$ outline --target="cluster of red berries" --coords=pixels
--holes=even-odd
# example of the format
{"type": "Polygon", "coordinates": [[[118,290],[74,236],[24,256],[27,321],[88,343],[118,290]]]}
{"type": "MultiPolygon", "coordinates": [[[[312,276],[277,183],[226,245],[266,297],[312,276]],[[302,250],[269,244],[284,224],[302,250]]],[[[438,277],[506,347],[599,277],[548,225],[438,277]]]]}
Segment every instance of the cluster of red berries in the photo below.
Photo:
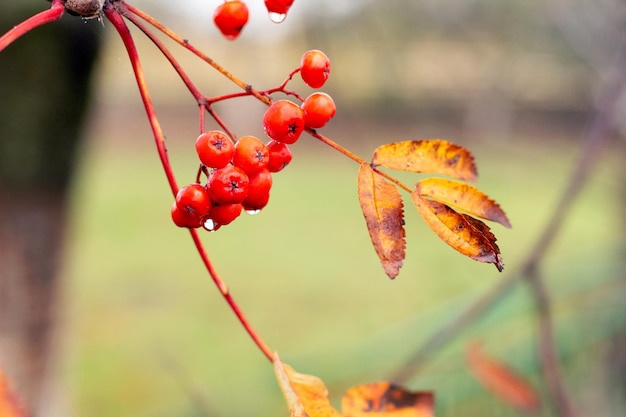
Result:
{"type": "Polygon", "coordinates": [[[285,143],[271,140],[266,144],[254,136],[243,136],[235,143],[223,131],[209,131],[201,134],[196,141],[197,154],[207,174],[206,185],[195,183],[181,188],[178,192],[171,212],[174,223],[181,227],[197,228],[202,226],[211,231],[230,223],[244,210],[250,213],[256,213],[268,203],[272,181],[272,173],[282,170],[293,158],[285,143]]]}
{"type": "MultiPolygon", "coordinates": [[[[270,140],[266,143],[253,136],[242,136],[235,142],[224,132],[215,130],[201,133],[197,139],[195,145],[202,171],[206,174],[206,184],[195,183],[179,188],[171,211],[172,219],[177,226],[191,228],[203,227],[211,232],[232,222],[244,211],[253,214],[258,212],[268,204],[272,182],[272,173],[279,172],[289,164],[292,158],[292,154],[288,146],[296,142],[305,128],[314,129],[324,126],[334,115],[336,110],[334,102],[328,94],[316,92],[305,99],[300,106],[293,102],[285,99],[273,102],[266,111],[263,117],[263,128],[270,140]]],[[[330,70],[330,61],[323,52],[316,50],[305,52],[301,60],[300,73],[304,82],[313,87],[321,87],[328,77],[330,70]]]]}
{"type": "MultiPolygon", "coordinates": [[[[240,0],[226,0],[216,8],[213,19],[216,26],[227,39],[232,40],[237,38],[247,23],[249,18],[249,11],[245,2],[240,0]]],[[[265,0],[265,5],[270,15],[271,20],[278,23],[283,21],[294,0],[265,0]]]]}

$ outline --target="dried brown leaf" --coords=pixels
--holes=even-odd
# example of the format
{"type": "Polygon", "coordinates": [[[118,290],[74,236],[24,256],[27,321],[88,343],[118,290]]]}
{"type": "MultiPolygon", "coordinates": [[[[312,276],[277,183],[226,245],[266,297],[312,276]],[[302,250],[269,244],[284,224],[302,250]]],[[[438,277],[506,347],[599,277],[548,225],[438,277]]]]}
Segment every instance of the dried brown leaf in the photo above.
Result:
{"type": "Polygon", "coordinates": [[[390,169],[422,173],[437,173],[468,181],[474,181],[477,177],[477,171],[472,154],[464,148],[441,139],[433,139],[429,140],[409,141],[392,143],[381,146],[374,151],[372,162],[374,166],[382,166],[390,169]]]}
{"type": "Polygon", "coordinates": [[[359,200],[366,222],[371,241],[387,275],[392,279],[397,276],[405,258],[405,250],[406,246],[403,216],[403,203],[398,189],[393,185],[387,182],[366,163],[362,163],[358,176],[358,192],[359,200]]]}
{"type": "Polygon", "coordinates": [[[532,386],[502,361],[490,357],[483,353],[478,345],[474,343],[467,347],[466,356],[468,365],[474,377],[495,395],[509,404],[524,411],[530,412],[538,410],[540,406],[540,401],[536,392],[532,386]]]}
{"type": "Polygon", "coordinates": [[[274,355],[274,367],[278,382],[287,403],[291,417],[341,417],[341,414],[331,406],[328,397],[328,391],[322,380],[315,376],[297,373],[293,368],[281,362],[277,354],[274,355]]]}
{"type": "Polygon", "coordinates": [[[361,385],[350,388],[343,397],[341,406],[344,417],[430,417],[434,416],[434,396],[432,392],[412,392],[387,382],[379,382],[361,385]]]}
{"type": "Polygon", "coordinates": [[[476,188],[468,184],[458,182],[440,178],[428,178],[417,183],[416,190],[422,197],[431,197],[450,206],[455,207],[472,215],[485,219],[497,222],[507,227],[511,227],[510,223],[505,213],[498,204],[476,188]]]}
{"type": "Polygon", "coordinates": [[[440,202],[422,198],[417,190],[411,194],[414,203],[418,211],[429,226],[443,241],[462,254],[480,262],[493,263],[499,271],[503,271],[503,264],[499,249],[496,243],[496,239],[486,224],[465,214],[460,213],[440,202]]]}

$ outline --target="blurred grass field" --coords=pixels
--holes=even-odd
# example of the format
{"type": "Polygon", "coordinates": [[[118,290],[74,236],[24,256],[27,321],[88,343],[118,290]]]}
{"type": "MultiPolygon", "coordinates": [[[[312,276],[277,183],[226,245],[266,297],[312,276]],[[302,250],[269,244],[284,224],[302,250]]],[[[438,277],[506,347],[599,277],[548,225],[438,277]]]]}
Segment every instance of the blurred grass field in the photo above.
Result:
{"type": "MultiPolygon", "coordinates": [[[[73,212],[66,267],[60,378],[77,416],[284,416],[288,414],[270,366],[246,335],[204,271],[187,233],[171,225],[169,214],[171,199],[146,127],[139,137],[96,137],[86,149],[74,193],[73,212]]],[[[462,257],[437,239],[406,200],[407,259],[399,277],[392,282],[385,276],[370,243],[356,196],[356,164],[308,138],[294,146],[294,161],[285,171],[275,175],[270,205],[257,216],[245,216],[215,233],[203,235],[209,253],[238,303],[265,341],[298,371],[320,376],[330,389],[332,402],[337,405],[343,392],[352,385],[386,379],[403,364],[428,336],[503,278],[492,265],[481,264],[462,257]]],[[[567,379],[584,410],[603,410],[614,416],[625,400],[613,388],[607,355],[617,337],[624,337],[626,306],[623,301],[625,285],[623,219],[620,179],[615,176],[620,158],[608,156],[566,218],[564,229],[547,255],[544,270],[554,303],[559,349],[567,379]]],[[[514,229],[493,225],[508,271],[517,268],[542,230],[576,159],[577,141],[497,139],[468,144],[477,159],[480,176],[477,186],[504,206],[514,229]]],[[[467,341],[483,340],[486,352],[501,357],[543,389],[538,373],[533,303],[522,285],[431,361],[410,383],[410,388],[436,390],[438,416],[471,415],[511,416],[516,413],[488,395],[468,374],[462,358],[467,341]]],[[[408,138],[357,129],[358,140],[342,129],[330,127],[330,135],[341,143],[346,136],[355,150],[366,157],[379,143],[408,138]]],[[[180,182],[194,180],[196,166],[191,142],[175,140],[168,146],[180,182]]],[[[417,177],[401,175],[408,183],[417,177]]],[[[542,415],[551,415],[548,403],[542,415]]]]}

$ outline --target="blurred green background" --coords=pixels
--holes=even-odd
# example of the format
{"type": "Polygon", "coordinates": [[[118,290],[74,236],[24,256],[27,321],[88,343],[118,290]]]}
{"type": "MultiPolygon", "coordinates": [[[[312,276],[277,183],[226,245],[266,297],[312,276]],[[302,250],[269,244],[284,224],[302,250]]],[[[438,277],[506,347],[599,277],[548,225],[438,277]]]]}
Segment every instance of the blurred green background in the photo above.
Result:
{"type": "MultiPolygon", "coordinates": [[[[323,133],[367,158],[376,146],[393,141],[442,137],[472,149],[481,175],[477,186],[503,205],[514,228],[493,227],[509,271],[519,266],[540,234],[576,163],[587,123],[624,43],[624,6],[618,1],[445,1],[398,2],[364,1],[307,2],[298,0],[284,26],[272,24],[256,4],[251,23],[236,44],[222,40],[209,19],[217,1],[197,5],[192,19],[178,3],[134,2],[177,31],[258,90],[278,85],[309,48],[323,49],[332,60],[332,75],[324,90],[334,96],[339,112],[323,133]]],[[[83,416],[201,416],[288,415],[271,368],[241,328],[205,273],[187,233],[170,224],[170,197],[121,42],[109,30],[99,72],[98,92],[73,196],[73,214],[65,268],[58,379],[68,413],[83,416]]],[[[504,278],[493,267],[467,260],[436,239],[406,200],[407,260],[397,280],[386,279],[369,240],[356,195],[357,165],[307,136],[293,147],[294,161],[285,171],[275,175],[270,205],[259,215],[243,217],[216,233],[203,235],[209,254],[243,310],[265,341],[300,372],[316,374],[326,382],[334,405],[349,386],[389,378],[428,337],[504,278]]],[[[565,218],[564,229],[548,252],[542,267],[553,302],[559,353],[566,379],[582,415],[622,415],[626,396],[623,379],[626,321],[624,258],[624,151],[623,131],[565,218]]],[[[473,380],[464,364],[464,346],[471,341],[483,341],[486,351],[505,360],[545,393],[535,348],[537,338],[534,305],[525,286],[521,286],[431,360],[409,383],[411,389],[436,390],[437,415],[517,415],[473,380]]],[[[164,59],[146,41],[137,40],[179,183],[193,182],[197,168],[193,145],[197,132],[197,107],[164,59]]],[[[263,135],[260,122],[264,106],[249,98],[217,107],[236,133],[263,135]]],[[[208,96],[235,91],[220,75],[185,51],[174,50],[208,96]]],[[[306,95],[311,90],[295,79],[292,87],[306,95]]],[[[554,415],[547,400],[540,415],[554,415]]],[[[409,184],[421,176],[400,175],[409,184]]]]}

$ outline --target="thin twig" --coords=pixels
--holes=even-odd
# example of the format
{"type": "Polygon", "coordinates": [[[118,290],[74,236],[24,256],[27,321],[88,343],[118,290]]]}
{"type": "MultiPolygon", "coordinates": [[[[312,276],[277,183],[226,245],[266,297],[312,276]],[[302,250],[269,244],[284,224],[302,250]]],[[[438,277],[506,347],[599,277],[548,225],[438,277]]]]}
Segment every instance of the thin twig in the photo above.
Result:
{"type": "MultiPolygon", "coordinates": [[[[519,268],[510,272],[504,279],[455,318],[441,327],[428,339],[420,347],[392,376],[392,381],[405,385],[421,368],[428,359],[457,336],[484,313],[504,299],[519,281],[523,279],[538,266],[547,250],[562,227],[568,211],[573,207],[573,202],[579,195],[597,164],[603,151],[610,144],[616,110],[620,96],[626,87],[626,71],[622,71],[612,79],[608,81],[600,102],[585,135],[578,162],[574,166],[572,173],[547,224],[519,268]]],[[[626,65],[626,51],[622,51],[622,58],[618,67],[623,69],[626,65]]]]}
{"type": "Polygon", "coordinates": [[[545,382],[557,414],[562,417],[575,417],[577,414],[571,398],[563,380],[556,347],[556,341],[554,335],[554,324],[552,316],[550,298],[542,276],[536,271],[532,271],[526,276],[526,280],[529,285],[532,295],[535,300],[538,316],[538,351],[545,382]]]}
{"type": "Polygon", "coordinates": [[[112,6],[104,8],[104,12],[107,18],[113,25],[118,32],[126,48],[128,53],[144,107],[152,130],[155,143],[160,160],[168,181],[172,194],[176,195],[178,188],[176,181],[167,153],[165,142],[165,138],[156,114],[154,106],[149,92],[144,74],[136,47],[130,32],[121,15],[112,6]]]}

